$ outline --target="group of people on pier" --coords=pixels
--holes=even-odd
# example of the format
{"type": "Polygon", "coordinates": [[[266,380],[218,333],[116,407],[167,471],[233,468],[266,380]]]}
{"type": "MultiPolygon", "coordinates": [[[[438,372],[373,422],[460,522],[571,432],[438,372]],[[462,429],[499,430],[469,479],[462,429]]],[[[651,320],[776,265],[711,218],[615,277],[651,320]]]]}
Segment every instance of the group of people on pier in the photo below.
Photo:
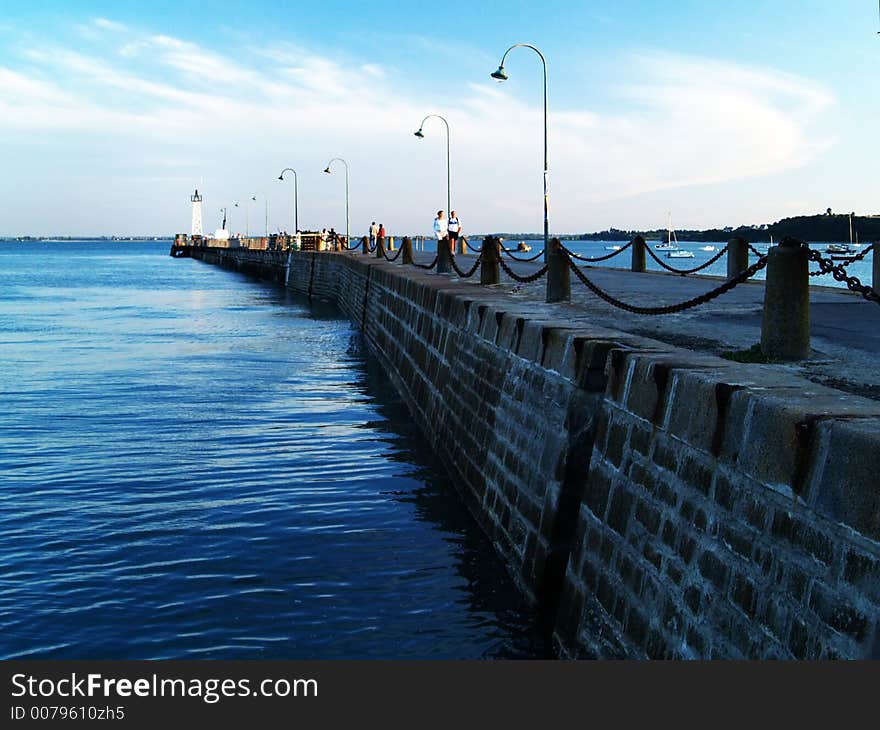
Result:
{"type": "Polygon", "coordinates": [[[447,219],[443,210],[439,210],[433,224],[434,235],[438,241],[448,237],[454,251],[455,245],[462,232],[462,228],[460,220],[457,215],[455,210],[450,211],[449,218],[447,219]]]}

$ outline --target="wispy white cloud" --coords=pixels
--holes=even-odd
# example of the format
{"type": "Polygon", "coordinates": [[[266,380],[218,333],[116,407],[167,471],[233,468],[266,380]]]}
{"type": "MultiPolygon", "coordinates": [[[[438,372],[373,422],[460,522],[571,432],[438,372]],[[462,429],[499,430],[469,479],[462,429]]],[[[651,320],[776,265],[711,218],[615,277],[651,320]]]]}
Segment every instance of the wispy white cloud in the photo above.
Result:
{"type": "MultiPolygon", "coordinates": [[[[256,167],[280,156],[327,157],[347,151],[358,162],[362,183],[355,208],[366,218],[376,217],[369,211],[393,206],[400,217],[422,215],[408,211],[433,210],[441,190],[442,148],[431,129],[423,143],[412,139],[413,128],[427,112],[442,112],[453,124],[455,197],[469,209],[473,227],[536,229],[534,211],[540,187],[542,109],[519,101],[517,86],[460,83],[456,100],[439,99],[427,84],[423,92],[408,90],[396,68],[315,51],[287,43],[248,48],[233,57],[184,38],[140,32],[109,19],[96,18],[89,27],[119,36],[114,42],[24,49],[18,64],[0,68],[0,129],[49,132],[63,148],[63,132],[114,137],[120,156],[136,154],[145,171],[144,180],[167,177],[168,160],[180,159],[184,176],[194,168],[211,166],[220,149],[224,156],[246,150],[254,167],[229,171],[229,177],[267,174],[256,167]]],[[[821,129],[822,116],[836,103],[831,92],[809,80],[767,69],[679,54],[651,53],[630,57],[615,91],[619,102],[612,108],[565,108],[551,113],[550,133],[553,215],[558,230],[590,229],[584,211],[604,203],[655,191],[747,179],[799,168],[824,151],[835,140],[821,129]]],[[[336,211],[330,200],[313,200],[316,210],[336,211]]],[[[237,182],[232,179],[215,184],[228,187],[237,182]]]]}
{"type": "Polygon", "coordinates": [[[120,32],[128,30],[127,26],[125,24],[102,17],[98,17],[93,20],[93,25],[98,28],[109,31],[120,32]]]}

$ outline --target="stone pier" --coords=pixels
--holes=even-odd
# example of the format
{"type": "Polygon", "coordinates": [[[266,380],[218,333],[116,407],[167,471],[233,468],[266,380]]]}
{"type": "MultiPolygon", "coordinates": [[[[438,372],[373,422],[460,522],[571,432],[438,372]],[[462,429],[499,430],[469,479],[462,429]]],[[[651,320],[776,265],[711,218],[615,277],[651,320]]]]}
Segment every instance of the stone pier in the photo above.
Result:
{"type": "Polygon", "coordinates": [[[485,286],[375,258],[350,254],[254,251],[206,248],[193,250],[192,257],[284,284],[302,294],[334,302],[358,325],[474,515],[525,595],[540,609],[563,657],[702,658],[868,658],[880,654],[880,402],[812,383],[783,368],[737,363],[568,316],[564,303],[540,306],[485,286]]]}

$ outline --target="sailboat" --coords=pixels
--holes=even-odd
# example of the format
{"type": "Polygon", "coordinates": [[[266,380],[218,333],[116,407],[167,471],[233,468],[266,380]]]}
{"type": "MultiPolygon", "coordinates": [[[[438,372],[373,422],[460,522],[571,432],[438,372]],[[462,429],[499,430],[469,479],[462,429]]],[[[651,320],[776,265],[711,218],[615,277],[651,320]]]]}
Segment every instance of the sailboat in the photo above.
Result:
{"type": "Polygon", "coordinates": [[[671,212],[668,213],[667,238],[667,242],[658,244],[656,247],[657,250],[661,250],[674,251],[678,249],[677,238],[675,238],[675,234],[671,227],[671,212]],[[673,238],[676,241],[673,243],[673,238]]]}
{"type": "Polygon", "coordinates": [[[853,233],[852,218],[853,214],[849,213],[849,244],[829,244],[826,249],[826,253],[831,254],[832,260],[839,260],[846,259],[853,255],[857,250],[857,245],[858,235],[856,232],[856,244],[854,244],[853,233]]]}

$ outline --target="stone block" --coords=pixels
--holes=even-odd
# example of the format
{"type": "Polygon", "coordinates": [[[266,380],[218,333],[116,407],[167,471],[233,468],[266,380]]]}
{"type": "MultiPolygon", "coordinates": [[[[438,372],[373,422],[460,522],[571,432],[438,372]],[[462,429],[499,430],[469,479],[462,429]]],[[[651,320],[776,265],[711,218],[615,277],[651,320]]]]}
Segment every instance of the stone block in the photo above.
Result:
{"type": "Polygon", "coordinates": [[[529,320],[524,320],[516,345],[515,351],[518,356],[529,361],[540,364],[543,347],[543,336],[544,328],[541,322],[529,320]]]}
{"type": "Polygon", "coordinates": [[[880,419],[858,419],[849,421],[834,421],[820,425],[821,434],[824,439],[826,457],[821,465],[821,471],[811,489],[811,498],[816,510],[834,520],[842,522],[874,540],[880,540],[880,419]]]}

